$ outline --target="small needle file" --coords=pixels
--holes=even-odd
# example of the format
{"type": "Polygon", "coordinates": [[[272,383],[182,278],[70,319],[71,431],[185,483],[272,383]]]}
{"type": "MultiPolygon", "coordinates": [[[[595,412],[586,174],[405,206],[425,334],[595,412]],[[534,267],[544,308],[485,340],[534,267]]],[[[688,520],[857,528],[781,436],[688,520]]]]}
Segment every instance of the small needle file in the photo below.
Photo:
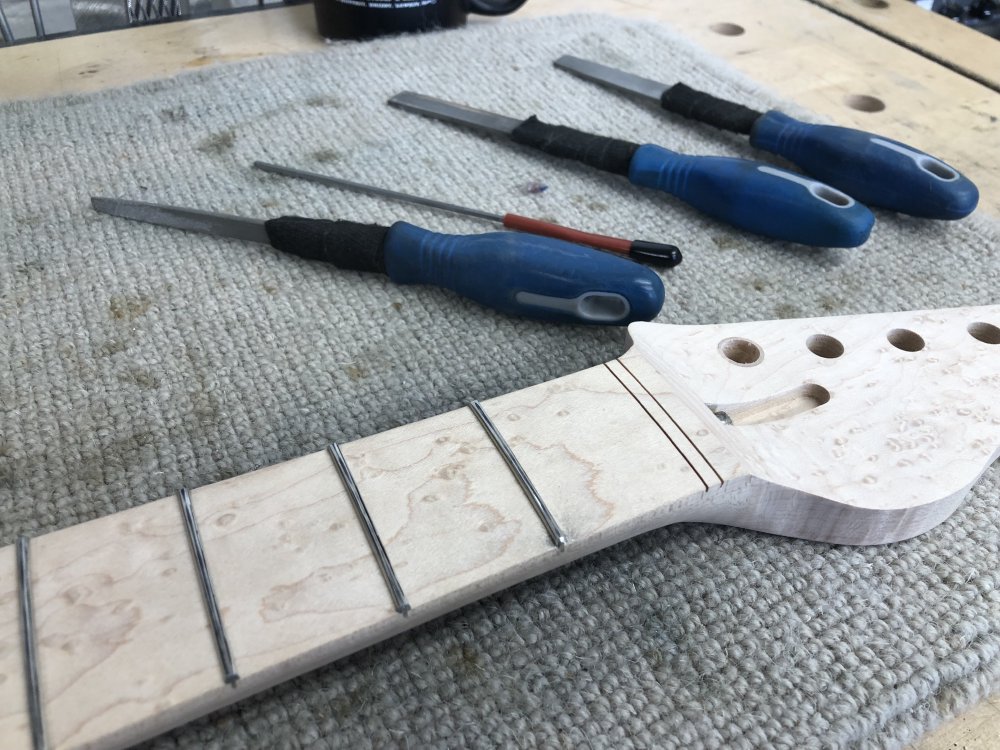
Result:
{"type": "Polygon", "coordinates": [[[253,166],[263,171],[386,198],[412,203],[495,222],[509,229],[565,240],[624,254],[633,259],[664,267],[674,267],[683,260],[680,251],[675,245],[638,240],[629,240],[581,231],[553,223],[511,213],[499,214],[347,180],[329,175],[282,166],[255,160],[253,166]]]}
{"type": "Polygon", "coordinates": [[[563,241],[530,234],[499,232],[475,235],[452,235],[435,233],[401,221],[389,226],[287,216],[264,220],[128,200],[92,197],[92,206],[99,212],[149,223],[269,245],[276,249],[308,259],[328,262],[341,269],[382,273],[399,284],[428,284],[443,287],[500,312],[545,320],[611,325],[651,320],[659,311],[664,301],[664,288],[658,275],[649,268],[622,257],[563,241]]]}
{"type": "Polygon", "coordinates": [[[732,225],[765,236],[814,246],[835,247],[856,247],[867,240],[875,219],[869,210],[849,196],[822,183],[799,174],[749,160],[726,157],[684,155],[652,144],[642,145],[543,123],[534,116],[521,120],[440,100],[411,92],[403,92],[389,98],[389,104],[430,117],[509,137],[514,142],[623,176],[636,185],[661,190],[680,199],[707,214],[732,225]]]}
{"type": "Polygon", "coordinates": [[[863,203],[926,218],[941,219],[959,219],[971,213],[977,205],[979,193],[972,182],[948,164],[911,146],[868,132],[843,127],[805,123],[777,110],[762,112],[696,90],[681,83],[671,85],[644,78],[621,70],[567,54],[556,60],[555,66],[597,83],[656,102],[665,110],[726,130],[747,135],[752,146],[786,158],[809,174],[845,192],[863,203]]]}

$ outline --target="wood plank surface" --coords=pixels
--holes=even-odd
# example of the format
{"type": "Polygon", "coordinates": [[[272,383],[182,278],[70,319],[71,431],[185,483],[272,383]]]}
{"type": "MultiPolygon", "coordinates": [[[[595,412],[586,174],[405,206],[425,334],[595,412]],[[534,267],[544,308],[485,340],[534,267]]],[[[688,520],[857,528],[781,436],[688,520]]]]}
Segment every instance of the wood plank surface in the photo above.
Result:
{"type": "MultiPolygon", "coordinates": [[[[1000,216],[1000,93],[814,4],[800,0],[717,1],[709,4],[693,0],[531,0],[515,15],[516,19],[577,12],[608,12],[620,17],[661,21],[773,91],[839,124],[875,131],[919,147],[959,167],[981,188],[980,209],[1000,216]]],[[[299,6],[145,27],[0,49],[0,68],[6,72],[0,83],[0,101],[95,90],[169,75],[214,64],[322,48],[310,6],[299,6]]],[[[930,19],[945,46],[963,47],[967,30],[940,16],[930,19]]],[[[497,19],[475,19],[473,23],[498,23],[497,19]]]]}
{"type": "Polygon", "coordinates": [[[848,18],[902,46],[912,49],[971,79],[976,80],[1000,93],[1000,41],[980,32],[933,13],[908,0],[810,0],[830,11],[848,18]],[[943,23],[950,23],[952,27],[946,27],[943,23]]]}
{"type": "MultiPolygon", "coordinates": [[[[992,90],[815,5],[799,0],[765,0],[755,3],[722,0],[708,5],[692,0],[678,0],[662,6],[661,19],[750,78],[836,124],[872,131],[916,146],[960,168],[980,188],[980,209],[1000,216],[1000,145],[1000,95],[992,90]]],[[[940,17],[941,34],[949,35],[955,25],[940,17]]],[[[653,0],[630,0],[629,7],[654,5],[653,0]]]]}
{"type": "Polygon", "coordinates": [[[919,741],[910,745],[908,750],[996,750],[1000,745],[1000,694],[979,703],[979,704],[928,734],[919,741]]]}

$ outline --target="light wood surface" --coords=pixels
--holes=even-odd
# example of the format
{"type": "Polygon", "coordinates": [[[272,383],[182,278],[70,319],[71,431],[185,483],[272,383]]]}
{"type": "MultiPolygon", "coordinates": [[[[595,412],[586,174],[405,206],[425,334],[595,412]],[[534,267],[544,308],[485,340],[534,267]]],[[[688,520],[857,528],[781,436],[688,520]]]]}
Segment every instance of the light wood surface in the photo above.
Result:
{"type": "MultiPolygon", "coordinates": [[[[698,508],[689,502],[723,486],[717,473],[675,425],[672,439],[660,424],[711,422],[715,418],[702,405],[698,413],[668,415],[640,382],[626,379],[643,403],[621,382],[627,373],[601,366],[483,403],[569,538],[564,550],[555,548],[512,474],[470,410],[464,409],[346,444],[342,449],[412,609],[406,617],[397,613],[330,456],[323,451],[191,492],[214,587],[240,679],[232,688],[223,682],[176,498],[171,497],[31,540],[32,574],[44,714],[49,743],[52,748],[121,747],[153,735],[600,548],[689,515],[698,508]]],[[[17,601],[4,591],[0,615],[0,690],[14,691],[23,684],[17,601]]],[[[0,703],[0,748],[29,747],[24,699],[12,693],[12,701],[0,703]]],[[[649,391],[669,393],[669,385],[652,372],[649,391]]],[[[706,432],[706,455],[720,453],[710,432],[706,432]]],[[[9,547],[0,551],[5,566],[14,560],[9,547]]]]}
{"type": "Polygon", "coordinates": [[[1000,744],[1000,696],[995,696],[982,702],[926,736],[920,742],[909,745],[909,750],[995,750],[1000,744]]]}
{"type": "MultiPolygon", "coordinates": [[[[120,747],[134,743],[608,545],[670,523],[701,520],[848,544],[883,543],[918,534],[946,518],[1000,451],[1000,389],[995,364],[1000,345],[1000,307],[708,326],[632,325],[635,347],[619,360],[484,402],[484,407],[567,536],[565,549],[555,547],[513,476],[471,410],[463,409],[348,443],[341,448],[411,608],[406,617],[397,612],[347,493],[328,453],[320,452],[195,490],[191,498],[239,680],[232,687],[223,681],[177,499],[170,497],[31,540],[31,568],[42,705],[51,748],[120,747]],[[759,408],[763,402],[777,403],[802,384],[823,384],[831,397],[796,402],[796,409],[759,408]],[[722,421],[705,403],[732,416],[752,408],[754,419],[722,421]],[[910,352],[914,333],[926,346],[910,352]]],[[[24,679],[12,547],[0,553],[0,686],[0,748],[29,747],[25,698],[15,692],[24,679]]]]}
{"type": "MultiPolygon", "coordinates": [[[[874,130],[918,146],[960,167],[981,187],[980,210],[1000,214],[1000,138],[1000,96],[996,92],[996,42],[898,0],[888,0],[888,8],[871,8],[880,3],[851,0],[761,0],[755,4],[724,0],[710,4],[681,0],[669,4],[650,0],[530,0],[518,17],[592,11],[666,22],[682,34],[777,93],[840,124],[874,130]],[[868,96],[886,105],[876,113],[853,108],[872,101],[855,98],[868,96]]],[[[0,49],[0,101],[97,90],[222,63],[321,48],[324,44],[315,33],[311,7],[304,6],[184,22],[0,49]]],[[[916,747],[931,750],[958,747],[993,748],[1000,733],[1000,708],[989,700],[923,739],[916,747]]],[[[7,640],[0,637],[0,663],[8,664],[0,683],[0,703],[8,712],[0,718],[0,736],[24,719],[20,667],[12,662],[7,640]]],[[[9,632],[13,557],[12,549],[0,550],[0,632],[9,632]]],[[[727,448],[716,446],[716,459],[722,460],[727,448]]]]}
{"type": "MultiPolygon", "coordinates": [[[[689,409],[708,402],[738,425],[725,431],[746,441],[732,451],[754,457],[749,468],[757,476],[801,494],[829,499],[849,509],[883,511],[892,528],[871,524],[840,539],[823,540],[849,544],[892,542],[928,531],[955,507],[935,510],[935,503],[960,497],[1000,452],[1000,391],[996,382],[1000,349],[1000,307],[701,326],[676,326],[639,322],[628,328],[638,351],[662,371],[672,373],[671,384],[683,383],[692,392],[689,409]],[[917,510],[903,518],[890,513],[895,510],[917,510]],[[940,453],[928,449],[932,444],[949,446],[940,453]],[[800,398],[803,390],[814,398],[800,398]]],[[[770,530],[790,536],[808,536],[817,529],[785,527],[770,530]]]]}
{"type": "Polygon", "coordinates": [[[976,80],[1000,93],[1000,41],[953,21],[947,27],[941,17],[922,8],[910,0],[812,0],[819,5],[835,13],[840,14],[901,45],[914,50],[969,78],[976,80]]]}

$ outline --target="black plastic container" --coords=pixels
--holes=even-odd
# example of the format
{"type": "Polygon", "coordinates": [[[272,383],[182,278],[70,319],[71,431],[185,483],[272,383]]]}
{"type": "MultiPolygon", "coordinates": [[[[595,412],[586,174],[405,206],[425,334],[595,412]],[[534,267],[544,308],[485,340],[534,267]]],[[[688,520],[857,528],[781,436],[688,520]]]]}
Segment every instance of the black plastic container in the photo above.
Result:
{"type": "Polygon", "coordinates": [[[503,15],[518,9],[527,0],[384,0],[315,0],[314,4],[319,34],[330,39],[367,39],[383,35],[443,28],[452,28],[464,25],[470,12],[485,15],[503,15]]]}

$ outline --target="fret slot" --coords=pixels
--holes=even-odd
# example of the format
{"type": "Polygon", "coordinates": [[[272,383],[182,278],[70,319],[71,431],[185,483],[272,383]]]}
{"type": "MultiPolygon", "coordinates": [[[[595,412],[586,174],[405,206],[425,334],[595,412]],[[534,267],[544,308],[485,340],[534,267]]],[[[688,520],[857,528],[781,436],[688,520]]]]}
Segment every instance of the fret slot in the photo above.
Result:
{"type": "Polygon", "coordinates": [[[469,400],[468,406],[482,426],[501,455],[518,482],[546,530],[553,544],[559,549],[563,549],[567,543],[566,536],[542,499],[508,444],[479,402],[475,400],[469,400]]]}
{"type": "Polygon", "coordinates": [[[235,685],[238,678],[223,624],[202,543],[198,524],[193,509],[189,491],[185,488],[181,488],[178,493],[178,499],[205,607],[210,623],[215,645],[224,679],[227,684],[235,685]]]}
{"type": "Polygon", "coordinates": [[[670,414],[641,381],[619,360],[615,360],[605,365],[614,376],[632,395],[647,414],[658,425],[665,435],[684,458],[702,481],[707,492],[709,487],[722,481],[721,477],[708,462],[696,445],[692,442],[670,414]]]}
{"type": "MultiPolygon", "coordinates": [[[[688,498],[703,496],[708,485],[640,401],[608,368],[603,365],[491,400],[486,403],[496,424],[502,426],[506,440],[554,514],[566,523],[566,531],[572,539],[603,546],[661,524],[658,519],[675,518],[681,510],[663,498],[688,498]]],[[[717,479],[710,486],[719,486],[717,479]]]]}
{"type": "MultiPolygon", "coordinates": [[[[747,473],[752,468],[743,461],[744,448],[724,425],[714,417],[710,418],[710,411],[694,394],[680,390],[677,385],[666,380],[660,372],[634,348],[608,365],[612,368],[618,367],[627,372],[656,403],[662,412],[680,433],[678,448],[696,468],[702,465],[708,470],[697,469],[710,486],[747,473]]],[[[664,420],[658,420],[668,433],[669,427],[664,420]]]]}
{"type": "Polygon", "coordinates": [[[327,447],[332,458],[357,515],[380,570],[392,597],[396,611],[405,616],[411,608],[394,570],[388,555],[381,540],[345,458],[338,444],[334,442],[327,447]]]}
{"type": "Polygon", "coordinates": [[[461,605],[477,592],[494,590],[504,585],[502,577],[527,567],[555,564],[552,544],[512,473],[481,424],[466,408],[341,446],[353,469],[368,507],[413,606],[423,613],[461,605]]]}

